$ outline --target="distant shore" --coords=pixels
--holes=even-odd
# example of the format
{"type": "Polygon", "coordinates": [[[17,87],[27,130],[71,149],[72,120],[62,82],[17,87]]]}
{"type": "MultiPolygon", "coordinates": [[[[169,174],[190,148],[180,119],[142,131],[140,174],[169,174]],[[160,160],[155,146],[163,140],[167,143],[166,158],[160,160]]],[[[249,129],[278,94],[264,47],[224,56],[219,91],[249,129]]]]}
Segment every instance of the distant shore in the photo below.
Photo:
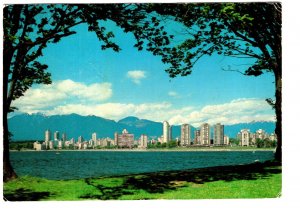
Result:
{"type": "Polygon", "coordinates": [[[65,152],[74,151],[79,151],[77,152],[87,151],[96,152],[103,151],[112,152],[110,151],[121,152],[196,152],[203,151],[207,152],[214,151],[221,151],[219,152],[228,151],[253,151],[251,152],[260,151],[275,151],[275,148],[264,148],[244,147],[228,147],[224,148],[224,147],[220,148],[216,147],[200,147],[196,148],[172,148],[152,149],[91,149],[73,150],[69,149],[53,150],[43,150],[37,151],[32,149],[16,150],[10,150],[10,152],[33,152],[31,151],[40,152],[45,152],[49,151],[54,152],[62,152],[67,151],[65,152]]]}

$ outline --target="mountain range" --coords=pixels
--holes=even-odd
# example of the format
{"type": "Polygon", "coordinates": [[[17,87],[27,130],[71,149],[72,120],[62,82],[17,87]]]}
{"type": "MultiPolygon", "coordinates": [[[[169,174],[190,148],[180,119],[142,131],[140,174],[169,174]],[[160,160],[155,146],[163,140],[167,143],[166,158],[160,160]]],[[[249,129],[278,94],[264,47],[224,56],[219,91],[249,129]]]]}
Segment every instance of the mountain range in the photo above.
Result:
{"type": "MultiPolygon", "coordinates": [[[[155,122],[153,121],[130,116],[118,121],[111,120],[95,116],[82,116],[77,114],[61,115],[55,115],[49,116],[38,113],[34,114],[22,114],[16,115],[8,119],[9,130],[13,135],[11,139],[15,141],[28,140],[44,140],[46,130],[49,129],[53,139],[53,134],[56,130],[60,133],[66,133],[68,139],[72,138],[76,139],[80,136],[87,140],[91,138],[92,133],[97,132],[97,138],[109,137],[113,138],[115,132],[121,133],[123,129],[127,129],[129,133],[133,133],[137,140],[141,134],[145,134],[152,138],[156,138],[162,135],[162,122],[155,122]]],[[[246,128],[253,132],[261,128],[262,129],[269,133],[273,133],[275,128],[275,122],[261,121],[258,122],[254,121],[250,123],[242,123],[231,125],[224,125],[224,134],[234,138],[240,130],[246,128]]],[[[174,125],[172,128],[172,136],[175,138],[180,136],[180,125],[174,125]]],[[[195,127],[191,127],[191,136],[193,139],[194,133],[195,127]]],[[[213,127],[211,127],[211,133],[213,133],[213,127]]]]}

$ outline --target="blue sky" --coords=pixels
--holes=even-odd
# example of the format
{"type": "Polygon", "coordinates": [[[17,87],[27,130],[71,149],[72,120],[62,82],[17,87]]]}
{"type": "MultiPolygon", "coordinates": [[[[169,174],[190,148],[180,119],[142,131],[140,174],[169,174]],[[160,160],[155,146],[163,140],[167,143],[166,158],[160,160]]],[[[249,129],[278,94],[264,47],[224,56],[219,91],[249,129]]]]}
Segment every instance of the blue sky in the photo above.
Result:
{"type": "Polygon", "coordinates": [[[105,26],[116,34],[114,41],[123,49],[118,53],[109,50],[101,51],[101,44],[94,33],[87,31],[87,26],[83,24],[74,28],[79,33],[64,39],[58,43],[49,45],[44,52],[44,56],[40,60],[49,66],[48,70],[52,75],[53,84],[48,86],[36,85],[26,92],[25,96],[16,101],[15,104],[21,112],[32,113],[40,112],[47,115],[76,113],[83,115],[94,115],[116,120],[131,116],[157,121],[168,120],[172,124],[190,123],[197,126],[204,122],[214,123],[219,122],[227,124],[265,120],[274,122],[275,118],[273,110],[264,100],[269,97],[274,98],[274,77],[270,74],[265,74],[258,77],[244,76],[237,72],[225,71],[221,68],[231,67],[242,71],[246,68],[245,64],[251,64],[254,59],[240,59],[214,55],[210,57],[206,56],[199,60],[193,69],[193,73],[186,77],[177,77],[171,80],[165,70],[167,66],[162,63],[160,58],[146,51],[138,51],[134,47],[134,38],[130,33],[126,34],[112,23],[108,21],[105,26]]]}

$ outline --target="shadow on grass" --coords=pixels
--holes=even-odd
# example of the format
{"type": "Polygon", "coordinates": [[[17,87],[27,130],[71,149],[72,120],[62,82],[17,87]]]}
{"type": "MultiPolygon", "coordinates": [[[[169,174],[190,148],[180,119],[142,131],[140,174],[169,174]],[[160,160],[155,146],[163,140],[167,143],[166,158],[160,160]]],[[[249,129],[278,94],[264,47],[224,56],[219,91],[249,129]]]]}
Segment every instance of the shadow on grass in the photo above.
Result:
{"type": "Polygon", "coordinates": [[[282,173],[280,168],[275,168],[272,166],[280,166],[280,163],[270,162],[265,163],[255,163],[246,165],[226,166],[222,166],[188,170],[182,171],[172,171],[152,173],[147,173],[136,175],[125,176],[123,184],[119,185],[120,186],[109,187],[99,184],[93,182],[94,179],[85,179],[86,183],[95,187],[100,191],[96,194],[92,195],[90,194],[81,196],[81,198],[89,199],[112,200],[118,199],[124,195],[132,195],[136,191],[143,190],[149,193],[164,193],[165,191],[174,190],[184,187],[187,182],[198,184],[203,184],[209,182],[218,181],[222,180],[228,182],[239,180],[248,180],[265,179],[274,174],[282,173]]]}
{"type": "Polygon", "coordinates": [[[50,192],[34,192],[28,189],[20,188],[11,193],[4,194],[4,200],[9,201],[37,201],[48,198],[50,196],[50,192]]]}

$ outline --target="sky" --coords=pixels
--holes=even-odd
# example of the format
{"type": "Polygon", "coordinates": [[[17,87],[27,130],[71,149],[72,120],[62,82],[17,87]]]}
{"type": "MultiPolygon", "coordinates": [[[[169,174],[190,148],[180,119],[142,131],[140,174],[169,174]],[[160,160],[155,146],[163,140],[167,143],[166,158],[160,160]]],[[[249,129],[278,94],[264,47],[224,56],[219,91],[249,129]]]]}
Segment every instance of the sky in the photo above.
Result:
{"type": "Polygon", "coordinates": [[[19,108],[19,112],[30,113],[42,113],[46,115],[67,114],[94,115],[117,121],[128,116],[135,116],[141,119],[146,119],[161,122],[166,120],[173,125],[188,123],[194,126],[200,126],[203,122],[229,124],[257,121],[275,121],[275,115],[273,109],[266,103],[265,98],[274,98],[274,77],[270,72],[257,77],[245,76],[239,73],[225,70],[229,67],[243,71],[254,59],[240,59],[216,55],[202,57],[194,67],[191,75],[184,77],[179,76],[171,79],[165,71],[168,66],[161,62],[161,58],[146,51],[139,51],[133,47],[135,43],[134,37],[129,33],[126,34],[112,22],[105,22],[105,26],[116,34],[114,41],[123,49],[118,53],[109,50],[101,51],[101,43],[93,32],[88,32],[85,23],[75,27],[77,34],[64,38],[57,44],[51,44],[46,48],[40,61],[48,65],[48,70],[52,76],[52,85],[35,85],[26,92],[24,96],[14,102],[13,105],[19,108]]]}

